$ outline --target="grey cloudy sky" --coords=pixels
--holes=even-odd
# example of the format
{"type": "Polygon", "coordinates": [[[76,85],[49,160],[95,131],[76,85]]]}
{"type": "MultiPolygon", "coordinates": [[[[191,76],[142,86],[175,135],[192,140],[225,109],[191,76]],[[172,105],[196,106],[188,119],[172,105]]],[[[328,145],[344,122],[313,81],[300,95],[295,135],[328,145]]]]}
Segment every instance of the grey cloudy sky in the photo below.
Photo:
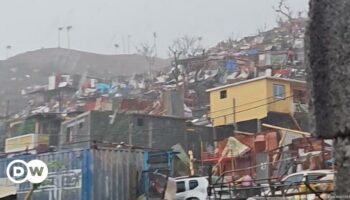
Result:
{"type": "MultiPolygon", "coordinates": [[[[2,0],[0,8],[0,23],[2,27],[0,34],[0,60],[6,56],[6,45],[12,45],[10,56],[23,52],[43,48],[58,47],[58,27],[72,25],[71,38],[71,48],[80,50],[105,54],[115,54],[114,44],[117,43],[121,46],[117,52],[122,53],[124,48],[127,52],[127,39],[130,34],[130,52],[135,53],[135,46],[144,41],[152,41],[153,32],[157,32],[158,38],[158,54],[163,57],[167,56],[167,47],[171,44],[172,40],[185,34],[191,35],[202,36],[204,45],[211,46],[231,35],[238,36],[244,36],[256,33],[258,27],[271,27],[275,25],[276,13],[272,10],[272,6],[277,4],[279,0],[6,0],[2,0]]],[[[308,0],[289,0],[288,3],[294,11],[308,11],[308,0]]],[[[67,47],[66,31],[61,32],[61,47],[67,47]]]]}

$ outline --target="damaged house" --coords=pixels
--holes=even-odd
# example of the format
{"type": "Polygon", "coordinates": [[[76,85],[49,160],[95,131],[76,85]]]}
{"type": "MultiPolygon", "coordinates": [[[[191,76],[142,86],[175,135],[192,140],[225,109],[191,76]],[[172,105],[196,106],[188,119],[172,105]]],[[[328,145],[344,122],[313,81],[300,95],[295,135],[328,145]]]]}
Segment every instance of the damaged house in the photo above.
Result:
{"type": "MultiPolygon", "coordinates": [[[[268,152],[278,147],[279,135],[262,125],[266,124],[298,130],[300,127],[298,121],[293,114],[300,113],[300,108],[306,104],[307,98],[305,91],[305,82],[296,80],[265,76],[249,80],[218,87],[207,90],[210,96],[210,106],[209,119],[213,127],[214,138],[216,141],[215,151],[209,151],[203,152],[202,157],[203,161],[216,163],[219,168],[220,173],[226,170],[233,169],[242,168],[255,165],[258,159],[256,156],[262,152],[268,152]],[[236,147],[241,147],[233,151],[229,146],[236,147]]],[[[267,161],[269,156],[265,154],[266,155],[262,156],[267,161]]]]}

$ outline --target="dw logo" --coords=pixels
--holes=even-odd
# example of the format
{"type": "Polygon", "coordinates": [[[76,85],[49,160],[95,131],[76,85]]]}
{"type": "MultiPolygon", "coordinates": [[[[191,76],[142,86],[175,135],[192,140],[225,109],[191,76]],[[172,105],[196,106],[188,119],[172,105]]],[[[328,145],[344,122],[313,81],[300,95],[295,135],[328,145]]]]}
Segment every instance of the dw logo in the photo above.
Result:
{"type": "Polygon", "coordinates": [[[39,160],[32,160],[28,163],[22,160],[15,160],[11,162],[10,162],[8,166],[6,171],[8,179],[14,183],[17,184],[23,183],[26,181],[28,181],[32,183],[40,183],[42,182],[47,178],[48,174],[48,168],[47,166],[43,161],[39,160]]]}

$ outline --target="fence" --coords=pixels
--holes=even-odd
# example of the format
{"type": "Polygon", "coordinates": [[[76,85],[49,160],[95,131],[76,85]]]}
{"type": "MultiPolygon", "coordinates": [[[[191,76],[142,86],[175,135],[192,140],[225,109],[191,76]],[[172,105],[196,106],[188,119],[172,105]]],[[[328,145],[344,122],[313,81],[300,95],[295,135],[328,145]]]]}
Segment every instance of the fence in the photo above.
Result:
{"type": "MultiPolygon", "coordinates": [[[[333,175],[332,173],[330,174],[326,174],[315,176],[311,174],[307,175],[300,174],[301,176],[299,180],[293,179],[295,180],[290,179],[282,181],[279,181],[280,178],[257,179],[248,181],[246,180],[240,181],[232,180],[225,179],[224,176],[219,177],[217,180],[210,184],[209,190],[211,194],[209,199],[229,199],[240,200],[247,199],[251,200],[266,199],[285,199],[288,197],[295,199],[323,199],[323,197],[328,196],[333,193],[334,187],[334,180],[328,175],[333,175]]],[[[319,171],[315,171],[316,173],[319,171]]]]}
{"type": "MultiPolygon", "coordinates": [[[[6,167],[12,160],[19,159],[27,161],[35,159],[39,159],[43,161],[48,165],[49,171],[48,177],[33,194],[33,199],[38,200],[68,200],[72,199],[76,200],[107,199],[119,199],[123,200],[136,198],[136,188],[142,172],[144,161],[144,152],[139,150],[133,150],[93,149],[76,150],[66,151],[36,155],[28,155],[2,159],[0,161],[0,179],[6,179],[6,167]]],[[[16,187],[18,199],[23,199],[31,188],[31,184],[28,182],[17,185],[7,185],[9,186],[16,187]]]]}
{"type": "MultiPolygon", "coordinates": [[[[136,199],[140,192],[140,184],[148,187],[147,182],[143,182],[142,175],[144,171],[159,169],[170,172],[172,168],[172,154],[168,152],[163,153],[141,150],[119,149],[100,148],[98,149],[84,149],[64,151],[35,155],[23,155],[10,158],[0,159],[0,187],[11,188],[17,190],[17,199],[23,199],[31,188],[31,184],[27,182],[17,185],[10,183],[6,177],[6,168],[9,163],[16,159],[21,159],[27,161],[35,159],[39,159],[43,161],[48,165],[49,171],[48,177],[33,194],[33,199],[38,200],[97,200],[104,199],[123,200],[136,199]]],[[[150,188],[143,188],[148,191],[150,188]]]]}

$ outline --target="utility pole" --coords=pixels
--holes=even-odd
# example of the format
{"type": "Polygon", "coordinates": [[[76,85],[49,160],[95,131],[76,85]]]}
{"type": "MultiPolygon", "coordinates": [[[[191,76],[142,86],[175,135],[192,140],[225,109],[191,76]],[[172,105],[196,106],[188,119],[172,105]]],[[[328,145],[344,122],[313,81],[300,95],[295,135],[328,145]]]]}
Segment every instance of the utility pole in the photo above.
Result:
{"type": "Polygon", "coordinates": [[[115,54],[119,53],[118,52],[119,44],[114,44],[115,50],[115,54]]]}
{"type": "Polygon", "coordinates": [[[12,46],[11,45],[7,45],[6,48],[6,59],[8,59],[9,55],[9,51],[11,50],[12,46]]]}
{"type": "Polygon", "coordinates": [[[190,161],[190,168],[189,166],[190,172],[190,176],[193,176],[194,174],[194,162],[193,151],[191,150],[189,150],[188,153],[190,161]]]}
{"type": "Polygon", "coordinates": [[[125,39],[123,35],[122,37],[123,50],[123,54],[125,54],[126,50],[126,48],[125,39]]]}
{"type": "Polygon", "coordinates": [[[157,57],[157,33],[155,32],[153,33],[154,45],[153,43],[154,47],[155,55],[154,57],[157,57]]]}
{"type": "Polygon", "coordinates": [[[148,132],[149,136],[149,140],[148,147],[151,148],[152,148],[153,144],[152,146],[153,142],[153,124],[152,120],[149,120],[149,124],[148,129],[149,129],[148,132]]]}
{"type": "Polygon", "coordinates": [[[129,136],[128,141],[129,145],[132,146],[133,144],[132,136],[133,128],[133,123],[132,119],[133,119],[131,115],[131,122],[129,122],[129,126],[128,130],[129,128],[128,133],[128,138],[129,136]]]}
{"type": "Polygon", "coordinates": [[[233,111],[232,109],[233,115],[233,122],[234,130],[237,131],[238,131],[238,127],[236,121],[236,100],[237,99],[233,98],[233,107],[232,105],[233,111]]]}
{"type": "Polygon", "coordinates": [[[67,48],[70,49],[70,30],[74,27],[70,26],[68,26],[66,27],[67,33],[67,48]]]}
{"type": "Polygon", "coordinates": [[[131,35],[128,35],[127,38],[127,53],[130,54],[130,45],[131,35]]]}
{"type": "Polygon", "coordinates": [[[10,110],[10,100],[7,100],[6,105],[6,117],[5,115],[6,119],[8,119],[10,110]]]}
{"type": "Polygon", "coordinates": [[[341,199],[348,198],[350,194],[350,122],[350,61],[349,57],[350,49],[350,31],[349,27],[350,15],[350,1],[346,0],[310,0],[310,9],[309,16],[310,20],[308,29],[305,39],[308,76],[308,87],[311,92],[311,103],[310,107],[312,127],[314,129],[314,135],[323,139],[333,139],[334,149],[335,166],[337,170],[335,181],[335,191],[336,199],[341,199]]]}
{"type": "Polygon", "coordinates": [[[58,48],[62,47],[61,46],[61,32],[63,29],[63,27],[59,27],[58,30],[58,48]]]}

